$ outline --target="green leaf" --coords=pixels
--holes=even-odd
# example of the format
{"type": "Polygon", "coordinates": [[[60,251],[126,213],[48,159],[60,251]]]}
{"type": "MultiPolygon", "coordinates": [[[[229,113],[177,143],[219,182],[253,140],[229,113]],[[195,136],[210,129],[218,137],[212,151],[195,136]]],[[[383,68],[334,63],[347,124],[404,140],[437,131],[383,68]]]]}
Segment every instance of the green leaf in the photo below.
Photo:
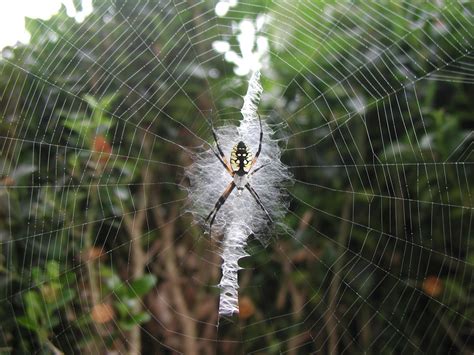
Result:
{"type": "Polygon", "coordinates": [[[148,322],[151,318],[150,314],[146,312],[141,312],[136,315],[132,316],[133,320],[135,324],[142,324],[148,322]]]}
{"type": "Polygon", "coordinates": [[[37,331],[40,327],[35,321],[25,316],[20,316],[16,318],[16,319],[18,323],[19,324],[25,328],[35,331],[37,331]]]}
{"type": "Polygon", "coordinates": [[[112,103],[116,100],[119,95],[115,93],[114,93],[107,95],[100,99],[98,106],[103,110],[107,110],[108,112],[111,108],[112,103]]]}
{"type": "Polygon", "coordinates": [[[126,319],[119,322],[120,325],[122,329],[126,330],[130,330],[136,325],[142,324],[150,320],[151,316],[147,313],[146,312],[142,312],[138,314],[126,319]]]}
{"type": "Polygon", "coordinates": [[[95,108],[99,107],[99,102],[91,95],[87,95],[86,93],[83,98],[92,109],[97,109],[95,108]]]}
{"type": "Polygon", "coordinates": [[[48,276],[50,280],[56,280],[59,278],[60,272],[60,268],[59,263],[58,263],[55,261],[49,261],[47,264],[46,268],[48,276]]]}
{"type": "Polygon", "coordinates": [[[82,119],[68,118],[63,121],[63,126],[75,132],[81,136],[87,136],[94,126],[94,124],[91,119],[88,119],[84,117],[82,119]]]}
{"type": "Polygon", "coordinates": [[[112,275],[106,279],[106,283],[109,289],[109,290],[114,291],[119,290],[124,287],[123,284],[123,283],[119,277],[119,276],[116,275],[114,274],[112,275]]]}
{"type": "Polygon", "coordinates": [[[34,283],[36,284],[40,284],[43,280],[43,275],[41,270],[39,267],[35,267],[31,269],[31,277],[34,283]]]}
{"type": "Polygon", "coordinates": [[[141,297],[150,291],[155,285],[157,281],[156,276],[151,274],[148,274],[138,279],[131,282],[130,285],[128,292],[128,296],[131,298],[136,298],[141,297]]]}
{"type": "Polygon", "coordinates": [[[74,284],[76,281],[76,276],[73,272],[69,272],[61,276],[61,283],[66,284],[74,284]]]}
{"type": "Polygon", "coordinates": [[[58,291],[58,295],[56,300],[48,306],[48,310],[51,312],[58,309],[62,308],[73,300],[75,296],[75,291],[72,289],[64,289],[66,290],[62,290],[58,291]]]}
{"type": "Polygon", "coordinates": [[[125,303],[121,301],[118,301],[114,303],[115,307],[117,310],[121,318],[125,318],[128,314],[129,310],[129,308],[125,303]]]}
{"type": "Polygon", "coordinates": [[[136,324],[132,321],[128,320],[122,320],[124,321],[119,321],[119,324],[122,329],[128,331],[132,329],[135,325],[136,324]]]}
{"type": "Polygon", "coordinates": [[[26,307],[26,311],[27,317],[35,323],[39,324],[40,320],[45,318],[43,306],[39,294],[35,291],[29,291],[24,295],[23,299],[25,303],[26,307]]]}

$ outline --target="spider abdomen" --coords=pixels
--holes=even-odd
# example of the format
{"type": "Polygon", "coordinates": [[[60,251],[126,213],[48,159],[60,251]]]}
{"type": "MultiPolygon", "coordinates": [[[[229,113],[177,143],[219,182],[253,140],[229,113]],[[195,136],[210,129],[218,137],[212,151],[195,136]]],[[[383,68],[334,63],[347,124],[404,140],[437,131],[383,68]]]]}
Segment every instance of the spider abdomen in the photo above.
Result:
{"type": "Polygon", "coordinates": [[[245,186],[248,182],[248,179],[247,174],[240,175],[236,173],[233,178],[234,183],[238,191],[239,196],[240,195],[242,190],[244,190],[245,186]]]}
{"type": "Polygon", "coordinates": [[[239,143],[234,146],[231,152],[230,161],[231,167],[234,172],[238,175],[242,176],[248,173],[252,165],[252,155],[244,142],[240,141],[239,143]]]}

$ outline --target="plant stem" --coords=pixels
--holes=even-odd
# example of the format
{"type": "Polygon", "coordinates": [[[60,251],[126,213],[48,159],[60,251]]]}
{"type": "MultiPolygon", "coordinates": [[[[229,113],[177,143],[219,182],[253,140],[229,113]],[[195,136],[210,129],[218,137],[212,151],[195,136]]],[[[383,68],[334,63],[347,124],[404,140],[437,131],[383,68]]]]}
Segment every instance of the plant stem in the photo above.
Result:
{"type": "Polygon", "coordinates": [[[185,300],[181,286],[181,278],[177,263],[173,238],[175,231],[175,220],[178,213],[177,209],[174,205],[168,220],[174,222],[167,222],[159,208],[160,204],[159,194],[155,192],[152,194],[153,206],[159,206],[153,209],[154,217],[159,230],[161,231],[162,237],[164,244],[163,249],[167,251],[163,254],[166,272],[172,288],[172,292],[177,311],[180,316],[180,321],[184,334],[183,339],[184,353],[193,355],[198,353],[198,347],[196,342],[197,336],[197,330],[185,300]]]}
{"type": "MultiPolygon", "coordinates": [[[[94,221],[96,214],[97,200],[99,191],[99,187],[96,185],[91,185],[91,192],[89,193],[87,215],[86,214],[87,227],[85,233],[84,246],[83,250],[85,250],[87,258],[86,261],[86,269],[87,269],[91,301],[91,310],[96,305],[100,303],[100,291],[96,266],[96,260],[95,260],[89,256],[93,254],[90,251],[94,244],[94,228],[95,224],[94,221]]],[[[103,346],[94,340],[93,341],[93,346],[98,351],[103,346]]],[[[95,324],[98,335],[102,334],[102,326],[99,324],[95,324]]],[[[91,338],[95,340],[95,337],[91,338]]]]}
{"type": "Polygon", "coordinates": [[[54,355],[63,355],[64,353],[60,350],[48,339],[47,340],[46,338],[45,343],[49,349],[53,352],[54,355]]]}
{"type": "Polygon", "coordinates": [[[326,320],[327,328],[329,339],[329,354],[334,355],[338,354],[338,340],[337,301],[338,292],[342,281],[339,275],[340,272],[344,263],[344,246],[346,245],[349,234],[349,228],[350,224],[349,220],[350,216],[352,201],[352,197],[348,194],[342,207],[341,218],[341,223],[336,241],[337,241],[337,249],[336,256],[337,258],[332,269],[333,277],[330,284],[329,291],[329,300],[328,309],[325,316],[326,320]]]}
{"type": "MultiPolygon", "coordinates": [[[[94,220],[96,212],[96,203],[99,190],[97,185],[92,185],[92,189],[97,191],[91,191],[89,197],[87,213],[87,226],[85,234],[84,247],[88,257],[90,255],[90,251],[93,246],[94,232],[94,220]]],[[[100,292],[98,284],[97,274],[95,266],[95,260],[89,260],[89,258],[86,262],[86,266],[88,274],[92,306],[97,305],[100,301],[100,292]]]]}
{"type": "MultiPolygon", "coordinates": [[[[151,181],[151,175],[148,170],[148,166],[142,169],[142,175],[143,183],[141,192],[138,196],[137,212],[133,215],[127,213],[123,215],[124,225],[130,238],[131,258],[132,269],[131,274],[131,279],[134,280],[141,278],[144,274],[145,265],[147,261],[141,242],[148,203],[148,187],[151,181]]],[[[139,324],[135,324],[129,332],[128,346],[130,355],[137,355],[141,354],[141,330],[139,324]]],[[[139,313],[142,309],[142,303],[140,299],[136,306],[137,307],[131,311],[135,314],[139,313]]]]}

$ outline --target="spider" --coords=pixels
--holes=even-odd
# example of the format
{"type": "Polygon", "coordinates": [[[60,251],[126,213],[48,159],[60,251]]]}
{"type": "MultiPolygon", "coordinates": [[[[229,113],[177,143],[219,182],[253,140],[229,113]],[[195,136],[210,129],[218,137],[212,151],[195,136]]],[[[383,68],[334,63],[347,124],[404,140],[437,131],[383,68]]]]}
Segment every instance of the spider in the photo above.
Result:
{"type": "Polygon", "coordinates": [[[266,164],[261,166],[256,169],[252,170],[256,163],[261,151],[263,135],[262,124],[260,116],[259,114],[260,136],[258,150],[253,158],[249,149],[243,141],[239,141],[231,150],[230,165],[218,142],[217,135],[211,122],[212,134],[218,150],[219,154],[218,154],[212,149],[213,152],[233,179],[226,188],[215,204],[213,209],[206,218],[206,223],[211,217],[210,224],[210,231],[212,226],[218,212],[236,186],[237,188],[239,197],[244,189],[247,189],[260,207],[265,213],[270,223],[274,222],[263,204],[259,196],[249,182],[249,176],[251,176],[267,165],[266,164]]]}

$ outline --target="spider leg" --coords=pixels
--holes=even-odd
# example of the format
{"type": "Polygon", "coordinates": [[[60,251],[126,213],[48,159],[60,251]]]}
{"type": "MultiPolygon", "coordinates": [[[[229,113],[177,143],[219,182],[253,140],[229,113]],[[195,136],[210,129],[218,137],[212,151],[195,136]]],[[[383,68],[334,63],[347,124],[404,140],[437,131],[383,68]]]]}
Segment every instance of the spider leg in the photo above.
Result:
{"type": "Polygon", "coordinates": [[[254,165],[255,165],[258,158],[261,152],[263,136],[263,131],[261,118],[259,114],[257,113],[259,120],[260,129],[260,133],[259,144],[258,149],[252,161],[251,170],[254,165]]]}
{"type": "Polygon", "coordinates": [[[212,228],[212,225],[215,219],[217,214],[221,207],[225,202],[235,187],[235,183],[232,181],[227,187],[221,196],[220,196],[213,209],[209,214],[205,220],[207,222],[212,215],[212,218],[210,222],[210,232],[212,228]]]}
{"type": "Polygon", "coordinates": [[[230,174],[233,176],[233,171],[228,162],[218,142],[217,135],[214,129],[214,127],[211,120],[211,128],[214,140],[216,144],[219,154],[217,154],[212,148],[212,150],[214,154],[219,160],[230,174]]]}
{"type": "Polygon", "coordinates": [[[258,194],[257,193],[249,183],[248,182],[245,186],[262,209],[265,213],[271,224],[273,221],[270,215],[264,206],[258,194]]]}
{"type": "Polygon", "coordinates": [[[251,176],[258,172],[258,171],[266,166],[270,165],[270,163],[265,163],[267,164],[262,165],[254,170],[250,172],[250,176],[251,176]]]}

